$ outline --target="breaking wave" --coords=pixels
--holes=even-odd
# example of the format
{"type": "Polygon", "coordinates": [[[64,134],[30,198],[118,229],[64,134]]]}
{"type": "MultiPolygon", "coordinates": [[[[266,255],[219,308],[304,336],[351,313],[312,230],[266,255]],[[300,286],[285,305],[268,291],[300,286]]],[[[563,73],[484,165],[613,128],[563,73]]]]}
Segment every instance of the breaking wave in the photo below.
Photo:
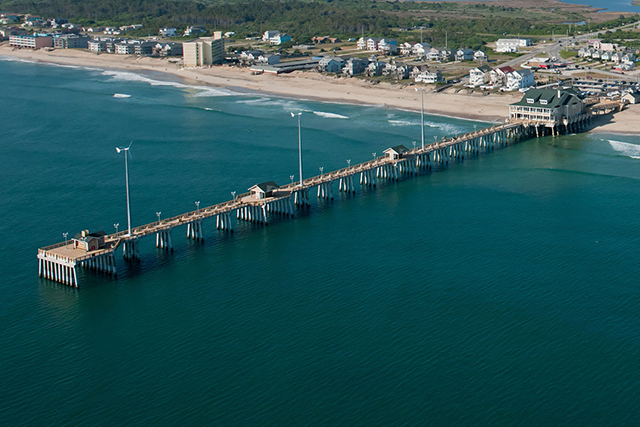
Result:
{"type": "Polygon", "coordinates": [[[633,144],[620,141],[609,140],[611,147],[617,152],[634,159],[640,159],[640,146],[633,144]]]}
{"type": "Polygon", "coordinates": [[[115,93],[113,96],[115,98],[129,98],[132,96],[128,94],[115,93]]]}
{"type": "Polygon", "coordinates": [[[228,96],[237,94],[236,93],[227,89],[193,85],[189,85],[177,82],[156,80],[139,74],[128,72],[107,70],[102,73],[103,75],[108,76],[117,81],[140,82],[149,84],[153,86],[170,86],[182,89],[192,89],[199,92],[193,96],[200,97],[228,96]]]}
{"type": "Polygon", "coordinates": [[[325,118],[344,119],[349,119],[349,117],[347,116],[342,115],[334,113],[318,111],[310,111],[314,114],[321,117],[325,118]]]}

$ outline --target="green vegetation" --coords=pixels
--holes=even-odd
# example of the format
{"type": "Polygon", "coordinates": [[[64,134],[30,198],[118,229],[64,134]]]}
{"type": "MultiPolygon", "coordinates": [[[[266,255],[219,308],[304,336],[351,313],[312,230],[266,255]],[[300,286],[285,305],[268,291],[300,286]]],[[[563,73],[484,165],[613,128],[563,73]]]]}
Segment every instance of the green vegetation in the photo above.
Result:
{"type": "Polygon", "coordinates": [[[562,50],[559,52],[560,56],[564,59],[567,59],[575,57],[577,55],[577,51],[562,50]]]}
{"type": "MultiPolygon", "coordinates": [[[[552,32],[565,33],[568,27],[561,22],[585,20],[583,16],[558,9],[533,8],[521,9],[495,5],[409,1],[339,0],[0,0],[0,10],[37,14],[47,17],[64,17],[81,26],[117,26],[129,24],[143,24],[144,28],[133,35],[155,34],[158,28],[169,26],[184,28],[188,25],[203,25],[209,30],[235,31],[238,39],[259,35],[266,30],[275,29],[292,34],[296,43],[307,43],[315,35],[329,35],[345,39],[363,35],[397,38],[399,42],[424,40],[435,46],[444,46],[446,41],[450,49],[468,47],[476,49],[503,36],[550,36],[552,32]]],[[[636,16],[621,18],[597,26],[609,28],[638,20],[636,16]]]]}

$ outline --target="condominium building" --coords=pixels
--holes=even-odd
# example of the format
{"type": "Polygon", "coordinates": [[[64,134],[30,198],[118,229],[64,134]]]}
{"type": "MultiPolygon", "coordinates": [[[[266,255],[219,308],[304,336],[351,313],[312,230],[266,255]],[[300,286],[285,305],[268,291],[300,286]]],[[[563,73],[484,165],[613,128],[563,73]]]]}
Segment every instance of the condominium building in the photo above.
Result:
{"type": "Polygon", "coordinates": [[[195,41],[183,43],[183,63],[185,67],[196,67],[221,63],[224,59],[224,43],[221,32],[214,32],[214,36],[209,38],[202,38],[195,41]]]}
{"type": "Polygon", "coordinates": [[[36,50],[41,48],[48,47],[53,47],[53,40],[51,36],[27,35],[11,35],[9,38],[10,46],[21,48],[27,48],[36,50]]]}

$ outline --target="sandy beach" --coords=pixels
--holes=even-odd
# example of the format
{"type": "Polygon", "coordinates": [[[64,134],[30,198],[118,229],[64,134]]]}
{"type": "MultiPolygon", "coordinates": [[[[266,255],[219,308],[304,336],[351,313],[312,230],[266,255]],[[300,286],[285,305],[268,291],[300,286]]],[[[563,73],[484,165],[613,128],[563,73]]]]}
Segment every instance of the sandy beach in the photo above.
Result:
{"type": "MultiPolygon", "coordinates": [[[[374,84],[355,78],[340,78],[309,72],[296,72],[279,76],[269,74],[253,75],[246,69],[229,66],[219,66],[203,69],[183,69],[166,59],[107,54],[98,55],[84,51],[72,50],[35,51],[27,50],[14,50],[5,43],[0,46],[0,55],[34,61],[70,65],[134,71],[143,70],[168,73],[198,84],[234,89],[239,88],[262,93],[329,102],[385,106],[391,108],[420,111],[420,94],[413,86],[387,83],[374,84]]],[[[435,93],[426,86],[424,95],[425,113],[442,115],[489,122],[504,122],[508,112],[508,104],[520,99],[521,93],[481,94],[453,93],[447,92],[435,93]]],[[[631,106],[608,120],[602,120],[602,124],[595,131],[599,132],[632,134],[640,132],[637,125],[640,112],[639,106],[631,106]]]]}

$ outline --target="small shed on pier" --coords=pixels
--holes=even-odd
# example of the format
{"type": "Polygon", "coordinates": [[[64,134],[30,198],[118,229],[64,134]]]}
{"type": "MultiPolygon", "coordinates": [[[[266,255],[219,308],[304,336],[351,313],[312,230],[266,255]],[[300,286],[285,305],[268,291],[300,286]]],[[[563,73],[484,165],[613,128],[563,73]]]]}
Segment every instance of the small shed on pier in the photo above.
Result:
{"type": "Polygon", "coordinates": [[[72,239],[74,249],[83,249],[88,252],[89,251],[96,250],[104,246],[105,240],[106,232],[102,231],[91,233],[87,230],[83,230],[75,235],[72,239]]]}
{"type": "Polygon", "coordinates": [[[384,153],[388,155],[391,160],[396,160],[402,158],[404,154],[406,154],[409,150],[408,148],[403,145],[399,145],[397,146],[391,147],[385,150],[384,149],[384,153]]]}
{"type": "Polygon", "coordinates": [[[248,189],[251,193],[252,197],[258,200],[263,199],[269,197],[274,193],[272,192],[280,187],[276,183],[272,181],[267,181],[269,182],[262,183],[255,185],[248,189]]]}

